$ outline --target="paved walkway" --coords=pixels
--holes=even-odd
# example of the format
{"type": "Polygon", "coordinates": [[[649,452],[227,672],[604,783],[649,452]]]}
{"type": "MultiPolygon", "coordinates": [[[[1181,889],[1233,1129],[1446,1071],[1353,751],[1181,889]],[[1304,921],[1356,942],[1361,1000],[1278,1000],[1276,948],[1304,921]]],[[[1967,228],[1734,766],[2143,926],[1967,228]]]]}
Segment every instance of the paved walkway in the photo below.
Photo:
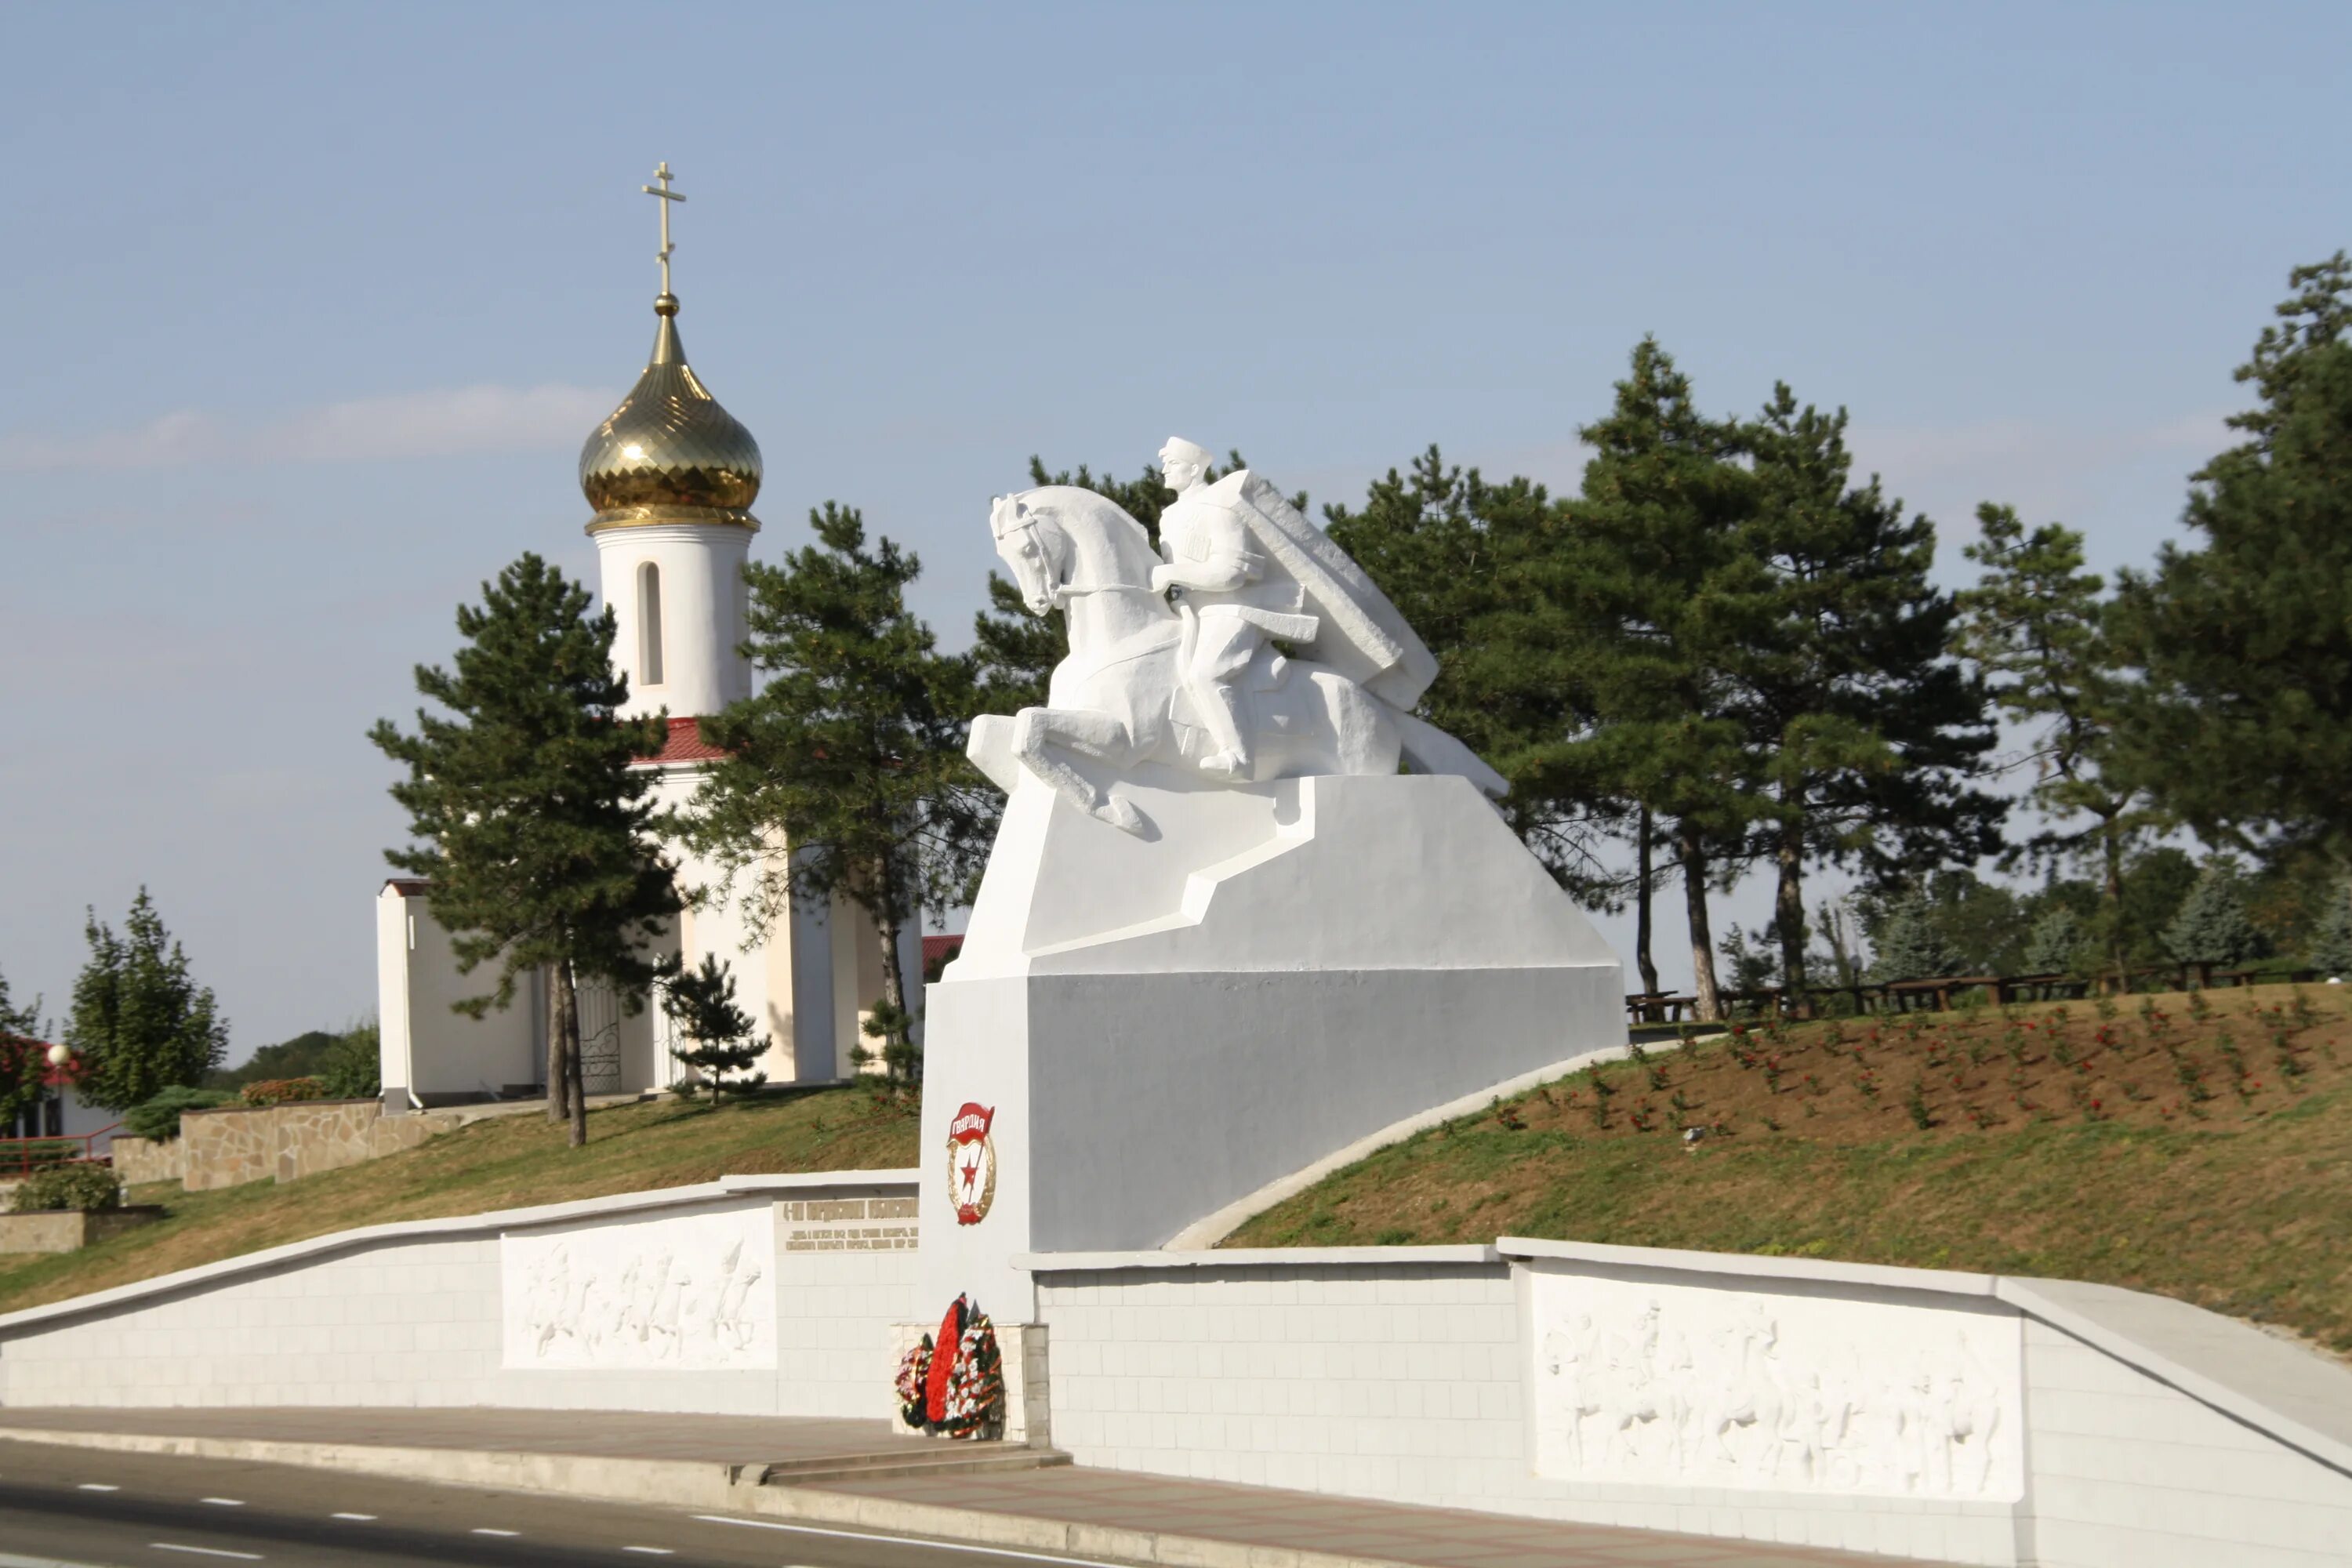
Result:
{"type": "MultiPolygon", "coordinates": [[[[962,1510],[1190,1539],[1213,1550],[1182,1557],[1184,1561],[1247,1563],[1264,1548],[1365,1558],[1423,1568],[1857,1568],[1899,1560],[1841,1552],[1436,1509],[1076,1467],[1022,1471],[897,1477],[824,1484],[824,1492],[866,1500],[864,1516],[872,1524],[875,1504],[962,1510]]],[[[937,1452],[929,1439],[896,1435],[886,1421],[667,1415],[593,1411],[334,1409],[92,1410],[7,1408],[0,1411],[0,1432],[35,1430],[678,1461],[753,1466],[899,1448],[937,1452]]]]}

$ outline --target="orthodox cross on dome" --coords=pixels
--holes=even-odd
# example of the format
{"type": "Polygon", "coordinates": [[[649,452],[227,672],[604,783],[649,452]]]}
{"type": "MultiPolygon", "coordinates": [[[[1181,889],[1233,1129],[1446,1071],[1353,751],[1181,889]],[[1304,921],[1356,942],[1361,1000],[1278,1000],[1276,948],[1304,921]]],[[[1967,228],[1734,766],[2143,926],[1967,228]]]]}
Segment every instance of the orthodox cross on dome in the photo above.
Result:
{"type": "Polygon", "coordinates": [[[671,174],[665,161],[658,164],[655,174],[659,185],[648,184],[641,186],[641,192],[659,197],[661,247],[657,257],[662,269],[662,292],[666,297],[671,295],[670,258],[674,247],[669,237],[670,204],[686,201],[686,195],[670,189],[671,174]]]}

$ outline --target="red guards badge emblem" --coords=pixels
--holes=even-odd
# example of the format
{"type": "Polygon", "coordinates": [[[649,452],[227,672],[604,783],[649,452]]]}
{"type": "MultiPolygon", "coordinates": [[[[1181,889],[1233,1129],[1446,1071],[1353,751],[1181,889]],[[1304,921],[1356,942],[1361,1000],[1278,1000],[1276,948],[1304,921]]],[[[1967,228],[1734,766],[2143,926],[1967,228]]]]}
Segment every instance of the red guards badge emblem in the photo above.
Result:
{"type": "Polygon", "coordinates": [[[996,1156],[991,1132],[995,1110],[966,1101],[950,1121],[948,1141],[950,1194],[959,1225],[976,1225],[985,1218],[992,1204],[997,1180],[996,1156]]]}

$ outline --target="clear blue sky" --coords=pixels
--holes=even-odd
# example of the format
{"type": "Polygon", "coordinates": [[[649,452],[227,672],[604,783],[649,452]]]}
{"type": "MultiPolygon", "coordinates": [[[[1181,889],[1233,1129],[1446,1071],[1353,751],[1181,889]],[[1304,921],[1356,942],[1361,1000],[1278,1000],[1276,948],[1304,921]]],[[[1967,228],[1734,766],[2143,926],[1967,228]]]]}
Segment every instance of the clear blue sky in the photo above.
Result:
{"type": "Polygon", "coordinates": [[[13,5],[7,14],[8,374],[0,386],[0,970],[59,1011],[80,956],[83,906],[117,919],[143,880],[235,1022],[235,1052],[373,1009],[371,897],[403,825],[364,729],[412,708],[411,666],[448,657],[453,605],[526,547],[592,568],[572,466],[581,437],[631,383],[651,340],[653,202],[635,192],[660,158],[677,171],[680,322],[697,367],[766,450],[763,553],[796,544],[810,504],[838,497],[923,554],[922,609],[956,642],[982,596],[987,496],[1017,484],[1028,454],[1131,471],[1178,430],[1331,500],[1434,440],[1463,460],[1574,486],[1577,425],[1599,413],[1632,342],[1655,331],[1720,410],[1751,409],[1783,377],[1806,399],[1851,406],[1862,457],[1943,525],[1948,575],[1980,498],[2084,527],[2103,566],[2146,560],[2241,394],[2229,378],[2294,265],[2352,243],[2339,144],[2352,9],[2338,5],[679,6],[13,5]]]}

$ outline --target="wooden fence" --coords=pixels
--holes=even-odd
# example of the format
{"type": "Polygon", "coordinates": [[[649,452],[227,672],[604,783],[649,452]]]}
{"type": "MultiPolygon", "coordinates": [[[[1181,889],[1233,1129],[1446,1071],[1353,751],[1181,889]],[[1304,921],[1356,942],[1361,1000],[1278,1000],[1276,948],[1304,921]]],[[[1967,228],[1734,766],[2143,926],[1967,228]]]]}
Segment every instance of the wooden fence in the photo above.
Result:
{"type": "MultiPolygon", "coordinates": [[[[1825,1016],[1831,998],[1844,998],[1853,1016],[1951,1008],[1970,992],[1981,992],[1993,1005],[2082,998],[2096,991],[2111,994],[2138,990],[2223,988],[2266,983],[2307,984],[2325,977],[2316,970],[2221,969],[2210,963],[2149,967],[2129,971],[2119,984],[2115,974],[2092,978],[2059,973],[2009,975],[1962,975],[1890,982],[1811,985],[1795,994],[1778,987],[1717,993],[1728,1016],[1825,1016]]],[[[1641,992],[1626,996],[1629,1020],[1635,1024],[1670,1023],[1696,1016],[1695,996],[1641,992]]]]}

